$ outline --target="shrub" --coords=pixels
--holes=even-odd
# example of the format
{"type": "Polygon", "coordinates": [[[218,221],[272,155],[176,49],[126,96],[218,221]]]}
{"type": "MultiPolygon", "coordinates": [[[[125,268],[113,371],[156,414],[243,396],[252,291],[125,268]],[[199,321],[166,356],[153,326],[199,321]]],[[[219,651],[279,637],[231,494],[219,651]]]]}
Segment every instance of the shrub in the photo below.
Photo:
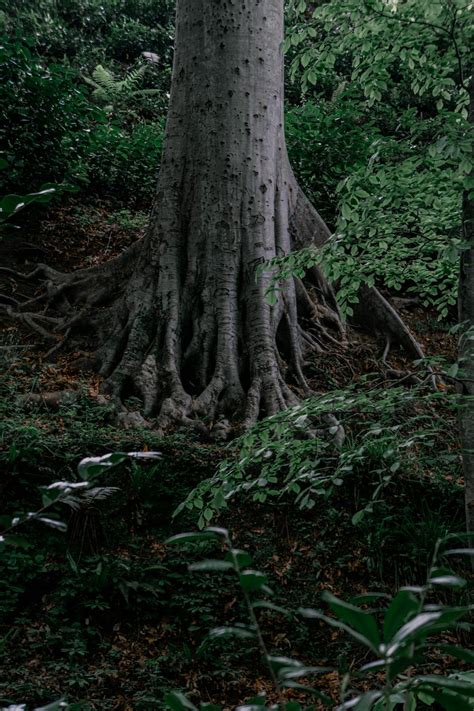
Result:
{"type": "Polygon", "coordinates": [[[370,146],[370,136],[377,136],[377,131],[371,124],[370,117],[366,115],[363,107],[351,98],[351,94],[347,93],[337,101],[327,101],[321,100],[316,103],[309,101],[302,106],[288,108],[286,115],[286,136],[290,161],[300,184],[310,199],[330,225],[334,225],[337,206],[336,188],[339,182],[353,169],[367,160],[370,146]]]}
{"type": "Polygon", "coordinates": [[[26,42],[3,36],[0,46],[0,81],[3,89],[0,95],[0,112],[2,119],[0,130],[0,140],[4,147],[4,157],[9,161],[9,171],[2,171],[3,190],[12,190],[19,186],[24,190],[32,190],[40,183],[50,181],[60,182],[73,178],[71,167],[75,156],[83,151],[88,142],[88,134],[91,124],[105,119],[103,112],[89,103],[83,90],[77,83],[75,73],[65,65],[47,64],[39,57],[35,56],[26,42]]]}
{"type": "MultiPolygon", "coordinates": [[[[465,621],[473,606],[451,606],[439,601],[449,591],[460,591],[467,583],[449,567],[453,556],[473,556],[474,548],[464,547],[463,541],[469,541],[471,534],[454,534],[438,541],[423,585],[400,588],[393,597],[382,593],[366,593],[346,602],[326,590],[321,597],[329,609],[329,614],[313,608],[300,608],[296,613],[314,625],[322,622],[365,649],[364,664],[354,673],[354,662],[349,673],[340,668],[341,683],[339,711],[354,709],[361,711],[392,711],[400,708],[413,710],[435,704],[448,711],[470,711],[474,695],[474,675],[472,671],[449,674],[428,673],[436,650],[449,657],[473,663],[473,652],[451,642],[447,634],[472,628],[465,621]]],[[[324,676],[332,667],[303,663],[295,659],[272,654],[265,638],[260,616],[262,612],[296,618],[295,613],[272,602],[273,590],[269,588],[267,574],[253,568],[253,560],[248,551],[234,548],[228,530],[212,527],[201,532],[182,533],[168,539],[168,544],[192,544],[215,539],[225,550],[225,558],[203,560],[189,565],[190,572],[232,574],[247,609],[248,622],[213,628],[198,650],[198,654],[211,644],[221,644],[229,639],[237,640],[242,651],[258,647],[274,688],[277,704],[268,707],[264,696],[258,697],[239,709],[299,711],[304,707],[295,700],[287,702],[285,689],[295,690],[334,709],[333,700],[325,693],[324,676]]],[[[166,696],[165,701],[171,711],[199,711],[182,693],[174,692],[166,696]]],[[[201,711],[210,708],[208,703],[200,705],[201,711]]],[[[216,711],[222,707],[211,706],[216,711]]]]}
{"type": "MultiPolygon", "coordinates": [[[[440,393],[426,393],[421,389],[408,390],[402,387],[366,390],[353,386],[306,400],[299,405],[262,421],[234,442],[229,457],[221,463],[214,476],[200,483],[180,506],[176,513],[186,509],[197,512],[199,526],[203,527],[234,498],[269,504],[289,497],[300,509],[311,509],[336,494],[341,488],[352,489],[359,483],[368,494],[363,503],[359,502],[353,516],[353,522],[356,526],[382,502],[386,491],[390,489],[392,497],[395,483],[404,477],[421,477],[424,470],[433,467],[432,447],[435,440],[441,441],[440,428],[448,427],[444,419],[433,417],[437,404],[450,405],[449,397],[440,393]],[[338,436],[345,432],[344,441],[338,445],[338,436]]],[[[436,466],[439,477],[443,468],[450,471],[458,459],[450,450],[450,439],[445,433],[443,437],[447,448],[437,451],[436,466]]]]}
{"type": "Polygon", "coordinates": [[[104,124],[97,124],[90,134],[85,158],[76,167],[77,171],[96,193],[113,197],[134,206],[146,206],[150,203],[153,193],[160,162],[165,123],[160,120],[152,123],[139,123],[128,132],[114,123],[104,124]]]}

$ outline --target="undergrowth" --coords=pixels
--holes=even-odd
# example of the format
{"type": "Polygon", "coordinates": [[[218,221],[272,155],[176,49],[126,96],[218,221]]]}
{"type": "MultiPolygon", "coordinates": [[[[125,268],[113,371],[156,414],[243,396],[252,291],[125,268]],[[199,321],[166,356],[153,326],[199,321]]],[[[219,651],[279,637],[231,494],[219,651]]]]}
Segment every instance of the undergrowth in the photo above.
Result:
{"type": "MultiPolygon", "coordinates": [[[[343,597],[366,593],[371,587],[390,595],[400,585],[423,581],[436,540],[463,527],[459,452],[453,425],[456,413],[451,396],[444,391],[432,393],[420,388],[375,388],[371,380],[309,400],[300,407],[264,421],[225,448],[191,439],[186,432],[159,439],[151,430],[119,431],[114,425],[109,407],[91,398],[88,385],[78,382],[74,400],[53,410],[25,398],[25,392],[38,393],[45,384],[45,374],[19,370],[15,354],[10,353],[0,385],[0,462],[3,472],[0,485],[7,515],[17,516],[42,504],[37,488],[58,480],[78,481],[77,464],[83,456],[122,451],[161,451],[161,459],[149,462],[131,461],[100,475],[100,486],[115,488],[115,493],[85,510],[69,512],[67,534],[40,528],[33,523],[27,547],[10,547],[1,558],[0,635],[3,653],[0,701],[6,704],[20,699],[33,706],[66,696],[81,709],[114,709],[119,698],[128,698],[138,711],[162,707],[164,695],[174,689],[185,689],[195,700],[209,698],[236,705],[257,689],[267,691],[264,666],[254,646],[245,649],[232,637],[199,649],[206,631],[224,620],[231,625],[243,618],[242,601],[217,578],[187,575],[191,551],[176,551],[163,545],[168,535],[213,517],[234,531],[234,543],[242,550],[255,550],[255,563],[276,589],[274,604],[296,607],[312,605],[317,594],[326,588],[343,597]],[[333,441],[343,427],[346,439],[338,448],[333,441]]],[[[326,633],[282,616],[271,622],[270,648],[347,669],[356,653],[350,643],[327,642],[326,633]]],[[[330,676],[327,683],[334,694],[339,680],[330,676]]],[[[206,556],[210,544],[202,542],[200,551],[206,556]]]]}

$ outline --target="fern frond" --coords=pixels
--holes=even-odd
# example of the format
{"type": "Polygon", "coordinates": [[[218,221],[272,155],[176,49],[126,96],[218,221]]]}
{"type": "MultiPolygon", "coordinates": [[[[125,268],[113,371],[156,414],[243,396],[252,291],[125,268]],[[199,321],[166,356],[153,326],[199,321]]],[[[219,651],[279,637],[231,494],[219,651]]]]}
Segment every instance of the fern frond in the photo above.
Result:
{"type": "Polygon", "coordinates": [[[102,89],[106,90],[110,90],[114,91],[118,83],[112,72],[105,68],[101,64],[97,65],[92,74],[93,79],[102,89]]]}
{"type": "Polygon", "coordinates": [[[139,83],[142,79],[146,69],[146,68],[143,64],[142,66],[131,70],[124,78],[124,79],[117,83],[120,91],[126,93],[133,93],[136,89],[139,83]]]}
{"type": "Polygon", "coordinates": [[[61,499],[62,503],[66,504],[75,511],[79,511],[80,509],[89,507],[94,503],[105,499],[120,490],[116,487],[93,487],[74,494],[71,494],[66,497],[61,499]]]}

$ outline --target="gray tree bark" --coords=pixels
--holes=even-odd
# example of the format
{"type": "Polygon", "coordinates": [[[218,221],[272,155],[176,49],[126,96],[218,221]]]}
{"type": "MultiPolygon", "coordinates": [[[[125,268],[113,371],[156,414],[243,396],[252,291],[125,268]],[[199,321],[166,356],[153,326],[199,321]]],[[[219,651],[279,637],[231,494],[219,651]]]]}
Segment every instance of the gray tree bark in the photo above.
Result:
{"type": "MultiPolygon", "coordinates": [[[[285,144],[283,110],[283,0],[242,1],[178,0],[175,55],[171,96],[164,151],[150,226],[125,298],[127,344],[118,364],[107,354],[102,370],[117,397],[131,377],[141,389],[148,413],[158,409],[169,421],[193,415],[214,418],[217,413],[241,413],[247,425],[255,420],[261,409],[269,415],[297,401],[295,393],[286,383],[291,379],[298,390],[307,394],[308,389],[302,371],[304,353],[309,349],[321,349],[332,331],[340,336],[342,329],[332,288],[316,269],[313,273],[313,286],[319,292],[317,305],[304,286],[289,279],[274,306],[266,301],[269,274],[256,275],[256,266],[293,248],[290,223],[304,203],[288,162],[285,144]],[[303,331],[298,321],[298,303],[320,322],[313,321],[313,334],[303,331]]],[[[315,225],[314,214],[309,239],[326,239],[325,224],[315,225]]],[[[298,232],[299,243],[305,243],[305,233],[298,232]]],[[[304,205],[310,216],[314,210],[304,205]]]]}
{"type": "MultiPolygon", "coordinates": [[[[288,161],[284,132],[284,78],[283,74],[284,0],[178,0],[173,78],[163,156],[149,228],[143,241],[109,264],[66,276],[44,266],[38,268],[49,281],[48,300],[66,313],[53,327],[67,335],[82,325],[98,333],[95,349],[106,386],[118,404],[130,393],[141,395],[146,415],[158,415],[162,424],[235,417],[247,428],[262,414],[270,415],[311,394],[303,373],[305,355],[338,345],[345,337],[332,287],[317,267],[310,270],[304,283],[294,277],[282,284],[275,304],[269,305],[266,296],[270,276],[255,269],[263,262],[301,247],[324,244],[329,230],[299,188],[288,161]]],[[[360,316],[363,321],[393,335],[418,356],[422,352],[389,304],[374,289],[361,292],[360,316]]],[[[54,319],[44,314],[28,313],[22,308],[12,313],[44,335],[52,328],[54,319]]]]}

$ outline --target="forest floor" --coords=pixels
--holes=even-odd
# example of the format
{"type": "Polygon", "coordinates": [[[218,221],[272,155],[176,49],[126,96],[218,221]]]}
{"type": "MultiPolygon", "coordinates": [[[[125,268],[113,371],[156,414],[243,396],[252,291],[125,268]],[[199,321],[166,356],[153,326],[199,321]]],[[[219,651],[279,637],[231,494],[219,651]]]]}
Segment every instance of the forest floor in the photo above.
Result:
{"type": "MultiPolygon", "coordinates": [[[[120,487],[120,493],[84,515],[73,515],[66,538],[35,528],[31,548],[14,550],[2,563],[0,592],[1,702],[39,704],[63,696],[76,701],[78,709],[152,710],[162,707],[163,692],[174,688],[186,691],[194,701],[221,703],[226,709],[260,692],[274,700],[274,692],[254,647],[241,642],[213,643],[199,653],[200,645],[210,627],[245,620],[245,612],[236,587],[226,576],[197,576],[187,572],[187,562],[208,555],[209,549],[175,551],[163,544],[170,534],[197,526],[190,511],[173,518],[173,510],[201,480],[212,475],[221,459],[233,456],[233,450],[177,432],[159,441],[153,430],[120,430],[115,427],[110,407],[99,398],[100,379],[84,367],[84,353],[59,350],[52,362],[43,358],[49,346],[21,325],[3,322],[0,388],[0,464],[0,499],[11,511],[28,510],[38,504],[37,486],[73,476],[79,458],[114,451],[160,450],[164,458],[154,466],[125,468],[105,483],[120,487]],[[48,394],[67,391],[74,394],[66,401],[48,402],[48,394]]],[[[323,498],[311,511],[299,511],[291,500],[274,499],[263,504],[247,501],[226,509],[217,522],[230,530],[236,545],[252,553],[257,568],[266,571],[277,602],[290,609],[317,604],[320,592],[326,589],[346,599],[369,590],[392,591],[401,584],[422,582],[435,538],[463,527],[462,481],[455,435],[451,447],[458,464],[438,470],[428,461],[417,475],[404,471],[371,517],[354,527],[351,519],[360,501],[374,486],[368,473],[334,494],[330,501],[323,498]]],[[[39,227],[24,229],[20,236],[0,242],[0,263],[23,272],[39,261],[66,271],[108,260],[142,235],[146,216],[100,204],[87,208],[73,201],[67,207],[53,207],[39,227]]],[[[274,652],[317,664],[339,666],[317,682],[337,700],[341,670],[352,668],[366,656],[342,641],[340,634],[314,622],[310,627],[297,618],[266,612],[260,616],[267,644],[274,652]]],[[[313,385],[320,391],[342,388],[373,372],[383,378],[383,342],[357,331],[350,356],[319,355],[309,370],[313,385]]],[[[455,341],[448,328],[420,306],[402,312],[427,354],[455,360],[455,341]]],[[[2,274],[0,289],[33,296],[35,286],[2,274]]],[[[437,438],[452,438],[456,428],[454,413],[443,410],[437,438]]],[[[405,355],[395,347],[388,358],[393,369],[406,370],[411,367],[405,355]]],[[[442,669],[447,662],[436,655],[431,661],[433,671],[442,669]]]]}

